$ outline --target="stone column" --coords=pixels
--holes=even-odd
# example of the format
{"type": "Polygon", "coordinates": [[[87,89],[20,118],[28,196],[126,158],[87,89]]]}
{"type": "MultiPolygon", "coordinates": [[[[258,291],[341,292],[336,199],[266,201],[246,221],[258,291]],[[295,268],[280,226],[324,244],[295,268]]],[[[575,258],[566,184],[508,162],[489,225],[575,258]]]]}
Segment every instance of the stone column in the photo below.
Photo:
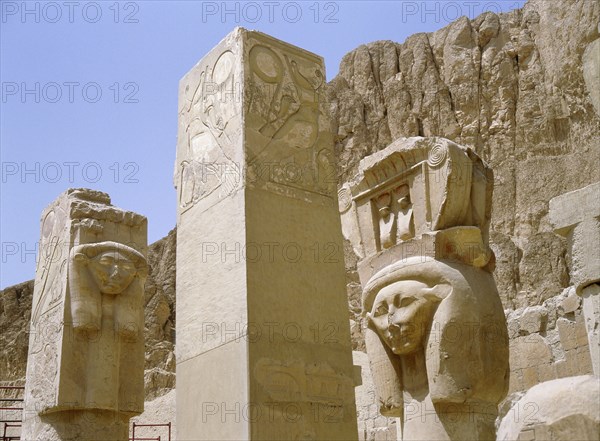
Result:
{"type": "Polygon", "coordinates": [[[600,182],[599,182],[554,198],[550,200],[550,219],[558,235],[568,238],[571,264],[570,276],[577,293],[583,298],[583,312],[588,333],[588,338],[594,374],[600,376],[600,244],[600,182]]]}
{"type": "Polygon", "coordinates": [[[145,256],[147,251],[147,224],[146,217],[111,206],[108,194],[86,189],[69,189],[42,213],[41,236],[33,298],[23,417],[22,440],[59,441],[71,440],[90,441],[126,441],[128,437],[129,418],[142,412],[144,403],[144,331],[143,290],[147,269],[145,256]]]}
{"type": "Polygon", "coordinates": [[[325,76],[322,58],[261,33],[236,28],[208,54],[180,81],[178,142],[175,179],[178,195],[177,284],[177,419],[179,440],[306,439],[349,440],[357,437],[352,360],[340,221],[338,213],[332,137],[324,94],[325,76]]]}
{"type": "Polygon", "coordinates": [[[493,277],[494,257],[488,245],[488,238],[493,180],[491,170],[470,150],[442,138],[411,138],[397,140],[385,149],[361,160],[357,177],[340,191],[344,229],[361,259],[357,266],[363,290],[363,309],[368,321],[365,338],[381,414],[400,418],[402,440],[495,440],[494,422],[497,415],[497,405],[506,394],[508,386],[508,338],[504,313],[493,277]]]}

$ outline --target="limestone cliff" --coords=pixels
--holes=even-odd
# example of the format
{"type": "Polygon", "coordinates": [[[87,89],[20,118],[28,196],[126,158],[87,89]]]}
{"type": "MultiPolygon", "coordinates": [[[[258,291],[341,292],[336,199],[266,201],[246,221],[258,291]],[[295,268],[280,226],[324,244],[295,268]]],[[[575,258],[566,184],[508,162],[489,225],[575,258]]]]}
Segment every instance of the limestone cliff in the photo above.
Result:
{"type": "Polygon", "coordinates": [[[500,15],[486,13],[473,20],[463,17],[435,33],[413,35],[401,44],[383,41],[362,46],[343,57],[339,74],[328,86],[337,142],[340,181],[348,181],[356,171],[360,159],[383,148],[396,138],[414,136],[441,136],[471,147],[492,166],[495,176],[492,241],[497,260],[496,277],[504,305],[511,308],[540,304],[569,285],[564,242],[553,234],[547,218],[549,201],[552,197],[587,185],[598,180],[600,120],[590,95],[600,85],[585,82],[582,58],[589,44],[598,38],[599,4],[588,0],[572,0],[557,2],[530,0],[523,9],[500,15]]]}

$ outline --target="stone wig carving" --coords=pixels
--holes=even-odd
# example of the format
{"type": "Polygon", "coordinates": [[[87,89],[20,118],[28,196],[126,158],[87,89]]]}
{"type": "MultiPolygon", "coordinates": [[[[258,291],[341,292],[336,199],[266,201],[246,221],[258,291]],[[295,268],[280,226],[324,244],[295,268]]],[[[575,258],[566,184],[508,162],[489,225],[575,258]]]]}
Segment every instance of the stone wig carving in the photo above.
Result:
{"type": "MultiPolygon", "coordinates": [[[[368,319],[366,343],[376,390],[381,406],[382,415],[403,418],[403,426],[411,418],[420,415],[408,415],[408,403],[432,404],[435,409],[427,409],[438,415],[450,439],[456,439],[451,432],[458,432],[446,426],[443,415],[453,406],[453,412],[466,413],[465,405],[474,405],[478,411],[495,414],[498,402],[505,396],[508,385],[508,339],[503,311],[492,275],[484,271],[464,264],[439,261],[426,257],[411,257],[388,266],[374,275],[363,290],[363,309],[368,319]]],[[[409,435],[403,439],[421,439],[417,433],[413,438],[409,435]]],[[[490,434],[493,438],[493,420],[490,434]]]]}
{"type": "Polygon", "coordinates": [[[72,321],[74,330],[79,333],[93,333],[101,330],[102,316],[102,296],[114,296],[114,330],[123,338],[128,341],[135,341],[141,328],[140,313],[143,307],[143,282],[147,273],[147,263],[142,254],[127,245],[111,241],[74,246],[72,250],[69,266],[69,273],[72,321]]]}

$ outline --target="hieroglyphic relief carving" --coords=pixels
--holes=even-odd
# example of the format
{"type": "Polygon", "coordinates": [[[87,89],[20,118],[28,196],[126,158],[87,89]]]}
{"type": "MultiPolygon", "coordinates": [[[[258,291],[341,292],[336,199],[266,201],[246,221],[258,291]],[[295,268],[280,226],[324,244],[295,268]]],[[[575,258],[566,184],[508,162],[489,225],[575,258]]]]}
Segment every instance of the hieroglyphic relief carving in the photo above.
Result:
{"type": "Polygon", "coordinates": [[[307,365],[302,361],[284,363],[278,360],[264,358],[258,361],[255,370],[255,375],[259,382],[265,389],[272,400],[278,402],[306,402],[316,404],[323,404],[339,408],[340,418],[343,418],[343,403],[353,397],[346,396],[347,386],[353,384],[352,379],[334,371],[327,363],[315,363],[307,365]]]}
{"type": "Polygon", "coordinates": [[[246,141],[249,157],[249,164],[253,171],[256,183],[276,191],[278,185],[328,195],[336,190],[336,177],[328,130],[326,113],[320,108],[324,103],[324,92],[325,78],[322,59],[304,51],[300,51],[264,36],[256,34],[249,41],[248,59],[249,71],[249,88],[245,105],[247,126],[246,141]]]}
{"type": "Polygon", "coordinates": [[[332,141],[324,96],[325,77],[323,62],[320,57],[293,47],[260,33],[251,32],[242,44],[234,38],[226,38],[185,76],[180,83],[178,149],[174,181],[178,194],[179,213],[183,214],[201,201],[202,207],[210,207],[246,183],[290,197],[330,204],[334,198],[337,180],[332,141]],[[236,145],[243,145],[244,154],[235,153],[236,145]]]}
{"type": "Polygon", "coordinates": [[[402,184],[388,192],[384,192],[373,199],[374,205],[376,207],[379,219],[379,238],[380,248],[387,249],[399,242],[405,241],[414,237],[414,227],[412,215],[412,205],[410,200],[409,187],[407,184],[402,184]]]}
{"type": "MultiPolygon", "coordinates": [[[[240,166],[243,181],[240,189],[220,199],[213,192],[189,206],[179,207],[177,255],[178,312],[177,375],[181,389],[177,405],[178,435],[187,439],[293,439],[297,436],[321,439],[351,439],[357,435],[352,382],[345,382],[325,371],[308,372],[303,362],[296,368],[294,361],[325,363],[352,379],[350,332],[343,306],[346,302],[342,260],[337,260],[326,268],[317,261],[294,266],[278,259],[239,259],[225,263],[221,260],[199,258],[198,250],[207,242],[244,244],[293,242],[303,250],[314,244],[332,241],[341,247],[337,211],[335,165],[333,154],[333,134],[326,114],[329,110],[323,98],[325,76],[322,58],[258,32],[237,28],[197,64],[181,83],[181,104],[193,103],[193,92],[186,92],[187,85],[198,84],[204,66],[212,66],[226,50],[234,54],[234,83],[241,91],[230,104],[234,109],[233,116],[224,128],[232,147],[222,146],[229,157],[240,166]],[[314,323],[334,322],[341,336],[335,344],[314,340],[268,342],[264,339],[242,338],[220,340],[210,335],[202,324],[209,320],[221,328],[241,330],[252,324],[286,322],[308,332],[314,323]],[[233,422],[219,418],[199,419],[196,406],[199,395],[206,401],[257,407],[264,411],[264,417],[233,422]],[[343,414],[330,424],[326,409],[337,412],[340,394],[347,397],[343,402],[343,414]],[[274,362],[255,370],[257,361],[274,355],[283,357],[283,363],[274,362]],[[284,408],[301,409],[302,414],[296,424],[287,418],[284,408]],[[225,365],[232,380],[222,384],[211,380],[221,374],[225,365]],[[296,307],[298,301],[310,304],[312,309],[296,307]],[[219,301],[228,297],[228,307],[218,307],[219,301]],[[283,403],[283,408],[269,405],[283,403]]],[[[188,116],[180,116],[180,133],[177,164],[191,160],[184,137],[188,116]]]]}
{"type": "Polygon", "coordinates": [[[241,184],[241,174],[232,154],[236,125],[235,119],[240,115],[239,67],[235,62],[235,56],[232,50],[226,49],[215,59],[211,57],[203,61],[187,76],[181,82],[178,145],[178,161],[175,174],[175,185],[178,189],[179,209],[184,212],[193,206],[200,200],[210,197],[217,200],[230,194],[241,184]]]}
{"type": "Polygon", "coordinates": [[[280,144],[282,148],[303,150],[312,148],[317,140],[319,128],[318,112],[319,90],[324,85],[324,76],[320,69],[312,62],[297,54],[285,53],[257,43],[249,50],[249,63],[252,73],[255,74],[249,106],[254,111],[253,126],[266,138],[267,144],[261,147],[254,145],[253,152],[259,160],[267,147],[280,144]]]}
{"type": "Polygon", "coordinates": [[[344,186],[338,190],[338,198],[339,210],[342,214],[346,212],[351,208],[352,204],[352,196],[350,190],[344,186]]]}
{"type": "Polygon", "coordinates": [[[429,258],[413,257],[388,266],[374,275],[364,289],[363,304],[368,320],[366,343],[382,414],[402,418],[404,440],[444,439],[454,440],[473,439],[494,439],[494,420],[497,413],[496,406],[506,393],[508,384],[508,339],[502,307],[491,275],[481,270],[461,264],[450,265],[429,258]]]}
{"type": "Polygon", "coordinates": [[[106,296],[114,297],[112,316],[115,331],[125,340],[134,341],[139,337],[137,332],[144,324],[140,320],[139,307],[142,303],[143,287],[141,283],[144,279],[146,274],[146,261],[142,254],[126,245],[110,241],[80,245],[73,248],[71,254],[69,273],[71,291],[71,315],[73,328],[76,332],[85,333],[100,332],[102,325],[103,304],[109,299],[102,300],[106,296]]]}
{"type": "Polygon", "coordinates": [[[62,278],[67,260],[64,254],[64,244],[60,240],[61,228],[67,214],[58,206],[48,212],[42,221],[41,237],[40,244],[40,259],[38,259],[36,273],[40,275],[36,282],[42,292],[32,308],[32,325],[37,324],[41,315],[54,307],[58,306],[58,302],[60,302],[62,291],[62,278]]]}
{"type": "Polygon", "coordinates": [[[127,348],[129,343],[134,344],[142,338],[143,322],[143,285],[147,270],[146,260],[141,253],[126,245],[111,241],[79,245],[72,248],[69,270],[70,302],[71,322],[81,359],[87,358],[85,371],[80,373],[83,378],[81,391],[72,396],[84,408],[100,408],[118,411],[121,407],[119,391],[129,379],[121,373],[124,367],[118,354],[127,348]],[[97,384],[102,377],[102,385],[97,384]]]}
{"type": "Polygon", "coordinates": [[[441,138],[410,138],[396,140],[385,149],[362,160],[359,174],[350,186],[355,204],[354,212],[361,237],[349,237],[355,247],[361,248],[361,254],[370,256],[427,233],[446,229],[456,226],[475,226],[481,230],[483,243],[487,243],[491,207],[490,194],[493,184],[492,172],[471,150],[441,138]]]}

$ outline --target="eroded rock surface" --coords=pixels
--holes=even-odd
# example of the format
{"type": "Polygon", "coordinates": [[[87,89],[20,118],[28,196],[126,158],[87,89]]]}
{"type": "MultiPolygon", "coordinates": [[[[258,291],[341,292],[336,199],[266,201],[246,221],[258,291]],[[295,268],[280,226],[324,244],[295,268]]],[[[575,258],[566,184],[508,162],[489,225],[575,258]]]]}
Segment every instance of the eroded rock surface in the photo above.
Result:
{"type": "Polygon", "coordinates": [[[337,138],[340,183],[346,182],[356,173],[359,161],[366,156],[382,149],[398,137],[423,136],[442,136],[474,149],[494,170],[495,180],[491,228],[491,246],[497,257],[495,276],[505,308],[518,308],[541,304],[570,285],[565,241],[554,235],[548,217],[548,202],[553,197],[585,186],[598,180],[597,164],[600,159],[598,140],[600,121],[595,109],[594,70],[591,53],[598,41],[599,4],[586,0],[559,2],[530,0],[523,9],[504,14],[485,13],[473,20],[463,17],[434,33],[413,35],[403,43],[381,41],[363,45],[346,55],[341,63],[339,75],[329,83],[328,91],[337,138]]]}

